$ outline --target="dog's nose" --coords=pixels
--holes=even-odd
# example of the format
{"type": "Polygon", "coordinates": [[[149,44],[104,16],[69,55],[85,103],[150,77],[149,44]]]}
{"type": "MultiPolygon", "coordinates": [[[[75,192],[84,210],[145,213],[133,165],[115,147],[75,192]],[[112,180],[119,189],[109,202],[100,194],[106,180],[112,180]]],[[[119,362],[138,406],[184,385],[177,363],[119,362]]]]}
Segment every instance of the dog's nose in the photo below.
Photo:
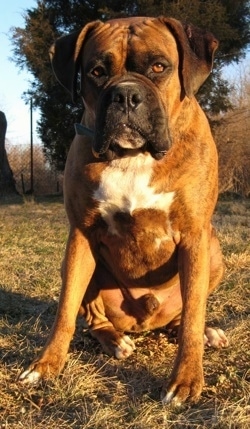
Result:
{"type": "Polygon", "coordinates": [[[112,95],[112,102],[115,103],[120,110],[126,111],[130,109],[132,110],[136,110],[142,102],[143,98],[140,92],[139,88],[138,88],[131,84],[122,84],[115,88],[114,89],[112,95]]]}

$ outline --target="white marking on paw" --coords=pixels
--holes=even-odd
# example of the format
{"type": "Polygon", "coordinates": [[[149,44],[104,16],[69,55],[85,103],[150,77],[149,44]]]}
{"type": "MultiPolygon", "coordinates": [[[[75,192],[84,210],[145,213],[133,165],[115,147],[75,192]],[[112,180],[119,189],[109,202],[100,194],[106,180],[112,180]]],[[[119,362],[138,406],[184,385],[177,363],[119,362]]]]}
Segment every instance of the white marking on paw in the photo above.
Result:
{"type": "Polygon", "coordinates": [[[223,330],[218,328],[205,327],[204,341],[204,345],[211,347],[219,348],[220,347],[227,347],[229,343],[227,338],[223,330]]]}
{"type": "Polygon", "coordinates": [[[181,407],[182,403],[179,399],[178,396],[174,396],[174,394],[172,391],[168,392],[167,393],[164,397],[162,394],[161,399],[163,405],[168,405],[170,404],[175,407],[181,407]]]}
{"type": "Polygon", "coordinates": [[[26,383],[33,384],[37,383],[41,377],[41,374],[37,371],[31,370],[29,369],[25,371],[20,375],[18,380],[22,382],[22,383],[26,383]]]}
{"type": "Polygon", "coordinates": [[[167,404],[166,405],[172,402],[174,397],[174,393],[170,391],[166,393],[164,397],[163,394],[161,399],[163,404],[167,404]]]}
{"type": "Polygon", "coordinates": [[[119,346],[118,345],[115,349],[115,357],[118,359],[123,359],[131,355],[132,353],[135,349],[135,345],[133,341],[131,340],[129,336],[125,335],[121,338],[119,346]]]}

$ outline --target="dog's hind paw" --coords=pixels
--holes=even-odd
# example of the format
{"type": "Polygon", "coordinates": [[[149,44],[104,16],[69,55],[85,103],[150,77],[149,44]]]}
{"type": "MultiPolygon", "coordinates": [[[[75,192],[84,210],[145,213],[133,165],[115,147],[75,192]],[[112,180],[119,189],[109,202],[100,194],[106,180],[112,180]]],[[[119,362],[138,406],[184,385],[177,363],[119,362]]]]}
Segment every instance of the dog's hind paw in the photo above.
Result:
{"type": "Polygon", "coordinates": [[[205,327],[204,340],[204,345],[208,345],[208,346],[216,348],[223,347],[227,347],[229,343],[227,338],[223,330],[218,328],[205,327]]]}
{"type": "Polygon", "coordinates": [[[135,345],[133,341],[131,340],[129,336],[125,335],[120,339],[119,344],[115,349],[115,357],[118,359],[124,359],[131,355],[135,349],[135,345]]]}

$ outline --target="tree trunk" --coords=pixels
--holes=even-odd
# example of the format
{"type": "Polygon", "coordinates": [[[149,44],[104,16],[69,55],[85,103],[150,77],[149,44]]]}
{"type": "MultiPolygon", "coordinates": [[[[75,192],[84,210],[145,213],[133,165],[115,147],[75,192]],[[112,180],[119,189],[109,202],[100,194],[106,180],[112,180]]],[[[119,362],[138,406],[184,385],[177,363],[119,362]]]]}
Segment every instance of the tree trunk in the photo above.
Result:
{"type": "Polygon", "coordinates": [[[0,110],[0,197],[18,193],[15,186],[15,180],[11,169],[8,161],[7,154],[5,148],[5,138],[7,127],[7,122],[5,114],[0,110]]]}

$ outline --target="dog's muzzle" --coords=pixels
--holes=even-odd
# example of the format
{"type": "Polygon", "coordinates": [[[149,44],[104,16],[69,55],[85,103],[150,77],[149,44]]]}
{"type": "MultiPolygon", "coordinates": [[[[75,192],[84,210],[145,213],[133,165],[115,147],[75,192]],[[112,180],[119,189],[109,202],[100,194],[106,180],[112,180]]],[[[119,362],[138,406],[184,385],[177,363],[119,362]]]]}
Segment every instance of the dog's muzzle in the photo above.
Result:
{"type": "Polygon", "coordinates": [[[143,81],[130,77],[129,81],[124,79],[118,83],[112,84],[105,89],[100,95],[97,107],[96,125],[93,144],[93,152],[96,157],[107,157],[108,159],[117,157],[132,156],[140,152],[149,151],[154,158],[158,159],[162,158],[170,146],[170,138],[167,126],[166,114],[158,98],[155,90],[143,81]]]}

